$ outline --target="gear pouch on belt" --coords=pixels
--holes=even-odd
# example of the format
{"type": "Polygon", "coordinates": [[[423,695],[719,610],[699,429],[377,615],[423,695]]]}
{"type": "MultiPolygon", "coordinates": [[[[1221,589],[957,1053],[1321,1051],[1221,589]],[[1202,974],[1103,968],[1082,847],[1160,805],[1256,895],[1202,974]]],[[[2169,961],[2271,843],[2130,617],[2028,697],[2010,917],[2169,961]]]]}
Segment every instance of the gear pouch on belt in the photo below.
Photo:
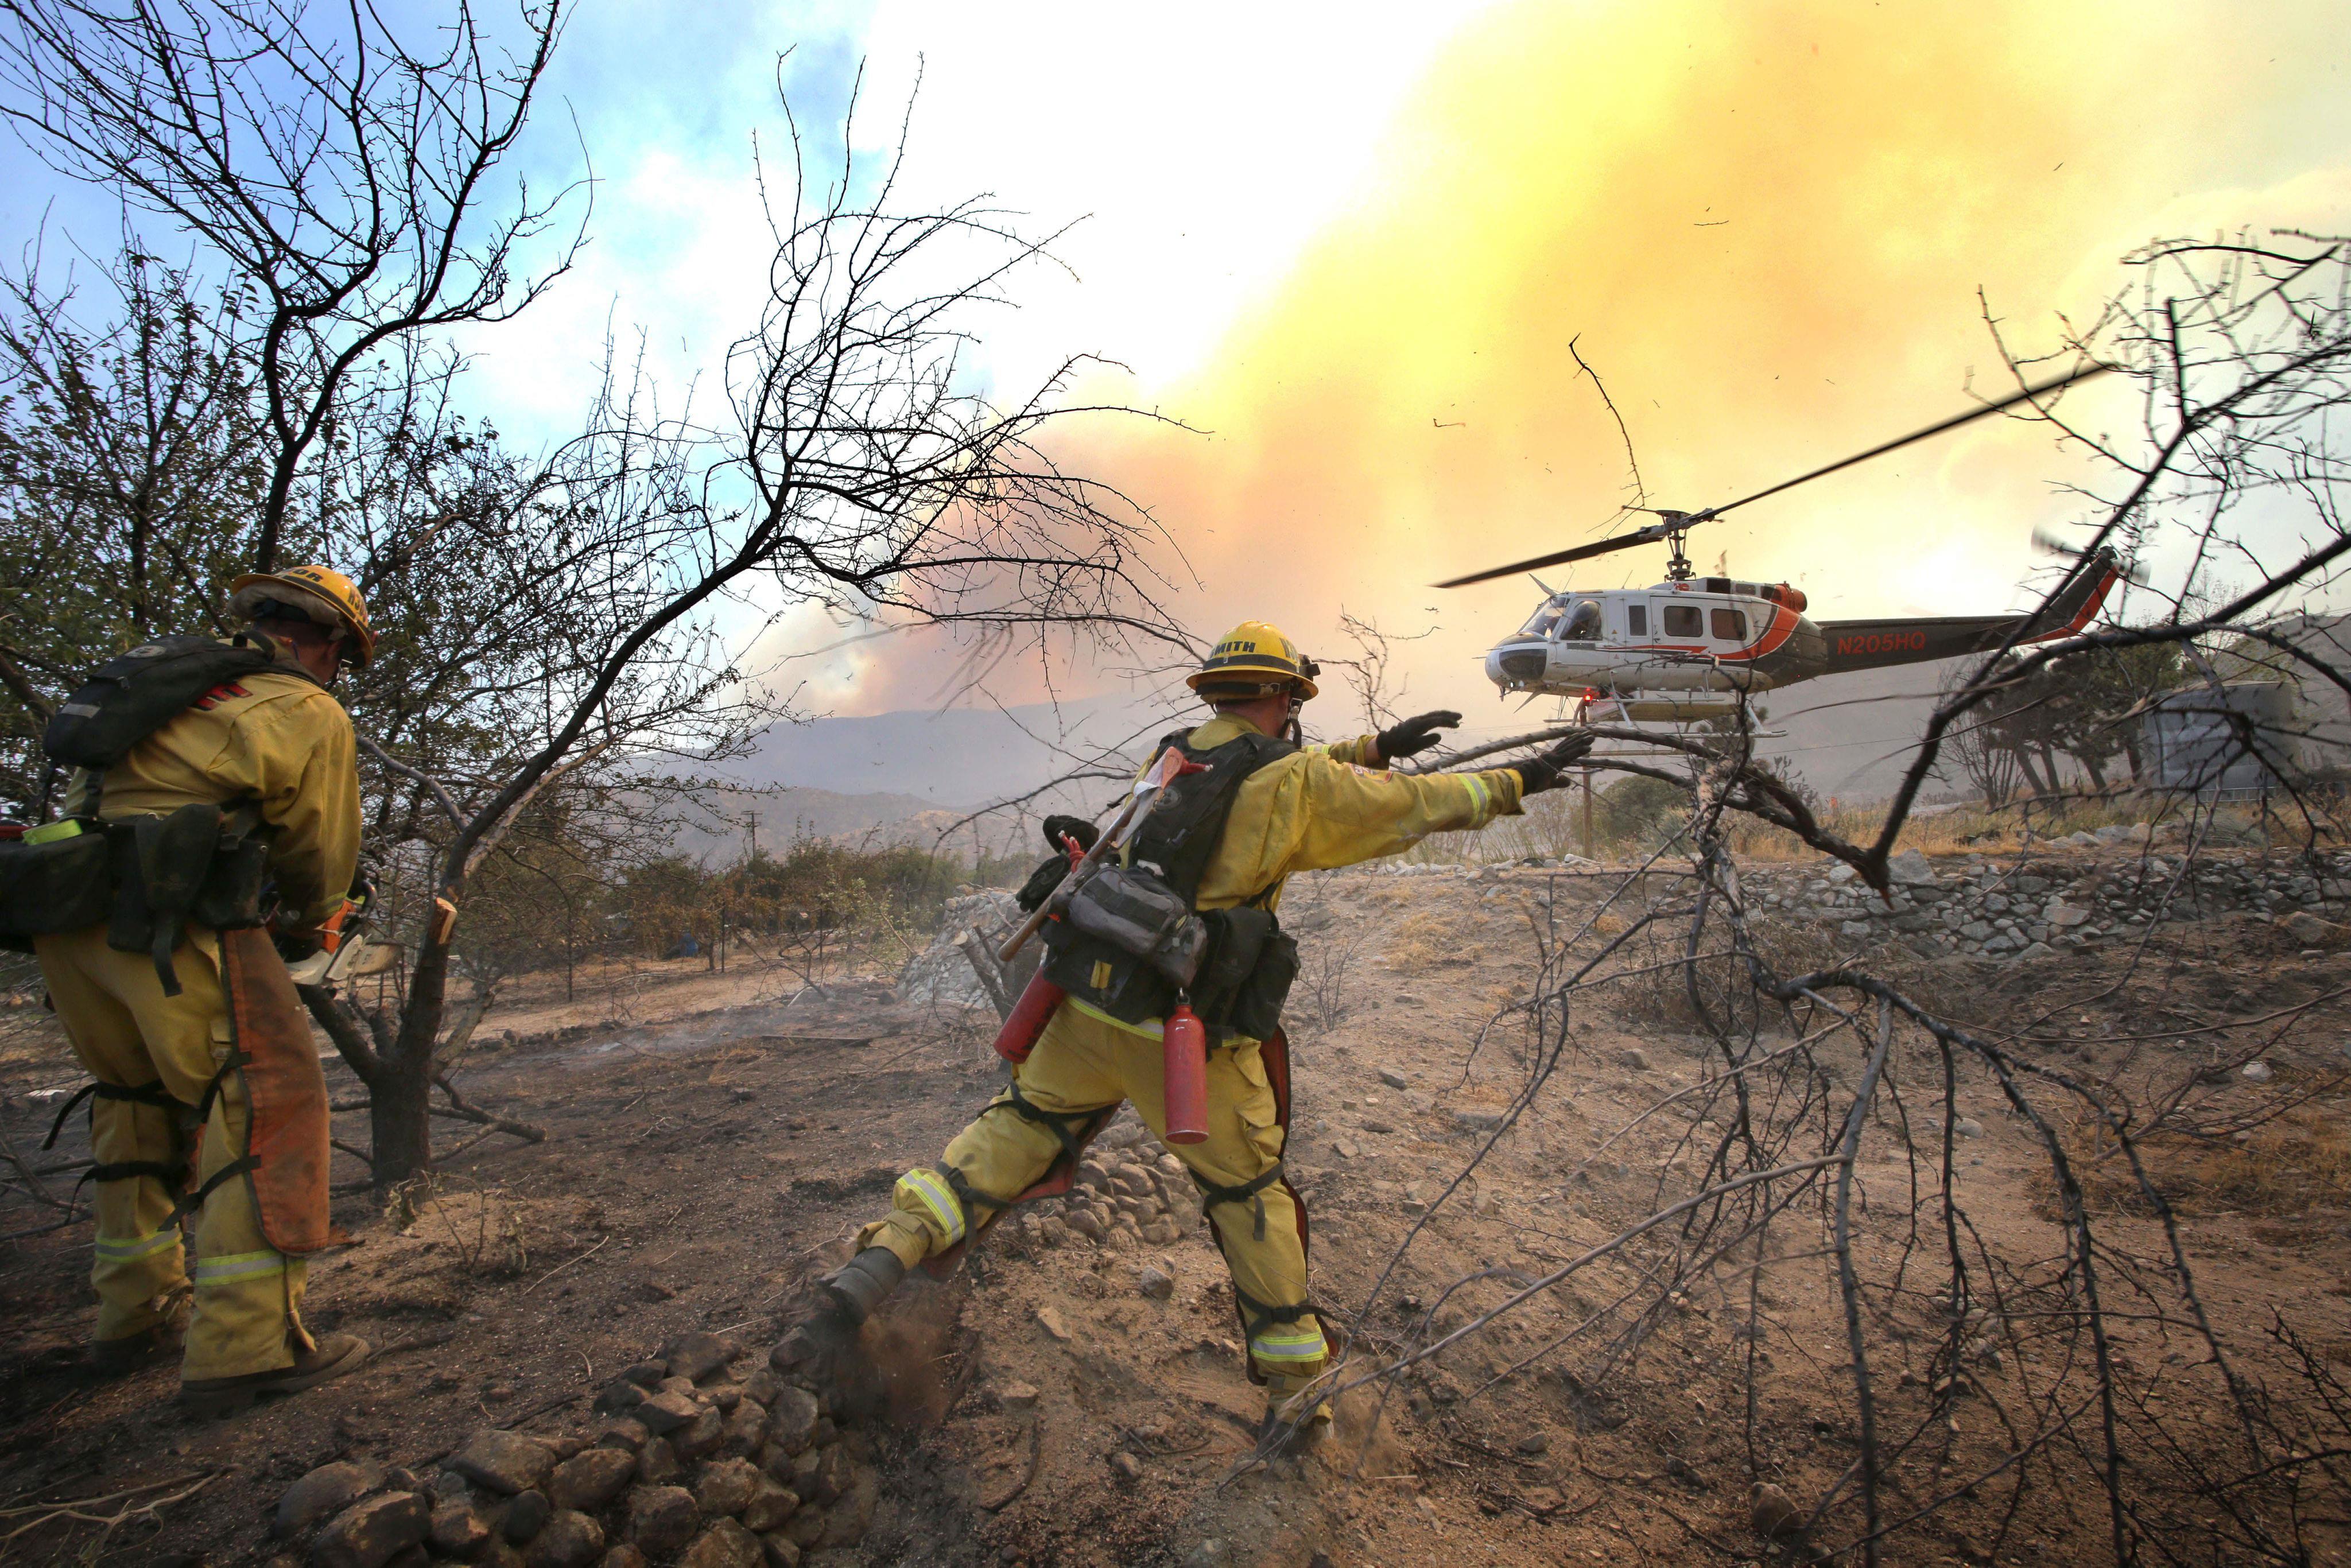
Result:
{"type": "Polygon", "coordinates": [[[1207,929],[1191,912],[1185,899],[1147,871],[1105,864],[1080,887],[1065,907],[1064,917],[1076,930],[1145,961],[1175,985],[1187,988],[1192,982],[1207,944],[1207,929]]]}
{"type": "Polygon", "coordinates": [[[1235,996],[1222,1024],[1232,1034],[1261,1040],[1270,1040],[1279,1031],[1281,1011],[1300,968],[1296,939],[1275,928],[1263,942],[1255,965],[1235,996]]]}
{"type": "Polygon", "coordinates": [[[189,916],[195,923],[222,931],[262,925],[262,889],[267,875],[267,844],[258,833],[223,836],[199,888],[189,916]]]}
{"type": "Polygon", "coordinates": [[[162,816],[140,816],[106,824],[116,885],[109,928],[109,945],[119,950],[150,954],[165,996],[176,996],[180,989],[171,955],[181,941],[220,843],[223,814],[217,804],[191,803],[162,816]]]}
{"type": "Polygon", "coordinates": [[[1214,1031],[1227,1032],[1227,1016],[1258,962],[1268,938],[1276,928],[1275,916],[1269,911],[1246,905],[1204,913],[1201,917],[1210,933],[1206,953],[1192,988],[1195,1009],[1214,1031]]]}
{"type": "Polygon", "coordinates": [[[29,843],[15,841],[0,842],[0,941],[78,930],[107,921],[110,909],[108,837],[93,825],[75,832],[56,834],[44,841],[29,843]]]}

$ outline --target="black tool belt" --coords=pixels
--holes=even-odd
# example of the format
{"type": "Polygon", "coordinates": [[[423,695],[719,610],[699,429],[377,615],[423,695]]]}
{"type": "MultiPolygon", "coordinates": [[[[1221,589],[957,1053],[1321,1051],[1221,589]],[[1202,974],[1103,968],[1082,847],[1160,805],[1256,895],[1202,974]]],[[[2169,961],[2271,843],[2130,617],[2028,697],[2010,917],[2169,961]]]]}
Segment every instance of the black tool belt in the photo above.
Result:
{"type": "Polygon", "coordinates": [[[110,946],[152,956],[166,996],[180,992],[171,956],[191,923],[223,930],[262,924],[267,845],[247,810],[226,814],[219,805],[193,802],[169,813],[80,823],[81,831],[37,843],[0,842],[0,941],[26,951],[31,937],[106,925],[110,946]]]}

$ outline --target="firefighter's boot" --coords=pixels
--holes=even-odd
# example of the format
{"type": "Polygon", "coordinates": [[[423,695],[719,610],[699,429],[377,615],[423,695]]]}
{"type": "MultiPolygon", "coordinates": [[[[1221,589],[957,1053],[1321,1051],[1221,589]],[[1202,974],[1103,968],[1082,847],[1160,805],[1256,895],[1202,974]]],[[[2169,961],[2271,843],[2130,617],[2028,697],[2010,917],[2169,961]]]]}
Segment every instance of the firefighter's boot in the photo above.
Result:
{"type": "Polygon", "coordinates": [[[91,1367],[102,1380],[126,1376],[162,1361],[176,1361],[182,1354],[190,1316],[191,1292],[184,1287],[161,1293],[152,1305],[158,1317],[150,1326],[128,1334],[96,1340],[91,1346],[91,1367]]]}
{"type": "Polygon", "coordinates": [[[308,1347],[296,1346],[293,1363],[286,1367],[229,1376],[182,1380],[180,1402],[194,1416],[229,1415],[248,1406],[259,1396],[294,1394],[356,1370],[367,1361],[371,1349],[365,1340],[344,1333],[324,1335],[308,1347]]]}
{"type": "Polygon", "coordinates": [[[1302,1458],[1317,1451],[1327,1442],[1332,1431],[1332,1411],[1320,1386],[1322,1368],[1318,1365],[1311,1374],[1278,1374],[1268,1378],[1268,1408],[1259,1429],[1259,1444],[1271,1458],[1302,1458]]]}
{"type": "Polygon", "coordinates": [[[860,1330],[875,1307],[901,1282],[906,1271],[904,1263],[886,1248],[870,1247],[859,1252],[849,1263],[820,1280],[795,1325],[777,1347],[770,1360],[778,1371],[793,1371],[820,1383],[837,1383],[839,1357],[855,1344],[860,1330]]]}
{"type": "Polygon", "coordinates": [[[872,1311],[904,1279],[907,1267],[892,1250],[882,1247],[868,1247],[858,1253],[850,1262],[823,1280],[823,1287],[838,1304],[838,1312],[852,1328],[862,1326],[872,1311]]]}

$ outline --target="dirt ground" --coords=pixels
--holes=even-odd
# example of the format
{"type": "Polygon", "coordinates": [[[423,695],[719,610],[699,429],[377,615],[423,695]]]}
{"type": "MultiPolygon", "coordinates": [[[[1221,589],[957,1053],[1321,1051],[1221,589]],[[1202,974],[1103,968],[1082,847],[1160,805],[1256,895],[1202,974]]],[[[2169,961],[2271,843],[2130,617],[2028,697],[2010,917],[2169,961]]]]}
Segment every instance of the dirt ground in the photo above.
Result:
{"type": "MultiPolygon", "coordinates": [[[[311,1264],[308,1320],[374,1343],[363,1373],[223,1423],[178,1416],[168,1368],[102,1384],[86,1370],[88,1220],[0,1246],[0,1557],[183,1564],[267,1561],[266,1519],[287,1483],[332,1458],[371,1458],[423,1474],[475,1427],[584,1432],[596,1390],[675,1333],[706,1328],[765,1346],[778,1311],[1001,1082],[989,1019],[904,1006],[880,982],[795,999],[781,976],[684,962],[521,987],[489,1019],[461,1082],[472,1101],[547,1129],[543,1144],[492,1136],[445,1160],[439,1195],[422,1207],[381,1207],[340,1156],[336,1218],[358,1241],[311,1264]]],[[[870,1533],[839,1560],[876,1563],[1510,1564],[1762,1560],[1749,1491],[1761,1479],[1808,1496],[1852,1463],[1854,1415],[1839,1302],[1822,1259],[1798,1241],[1674,1309],[1597,1384],[1581,1345],[1538,1353],[1638,1270],[1579,1277],[1390,1388],[1350,1395],[1336,1443],[1303,1463],[1236,1472],[1264,1401],[1244,1377],[1230,1294],[1212,1244],[1196,1222],[1172,1245],[1043,1245],[1034,1227],[1001,1226],[955,1279],[904,1289],[868,1336],[896,1371],[891,1410],[869,1433],[882,1495],[870,1533]],[[1749,1446],[1740,1370],[1758,1358],[1759,1447],[1749,1446]],[[1769,1338],[1740,1337],[1750,1289],[1766,1303],[1769,1338]],[[1174,1277],[1165,1301],[1139,1289],[1146,1265],[1174,1277]]],[[[1508,1038],[1472,1046],[1493,1009],[1531,983],[1531,901],[1589,897],[1589,882],[1530,873],[1498,879],[1302,878],[1284,912],[1311,955],[1299,994],[1290,1171],[1312,1211],[1315,1291],[1359,1354],[1372,1357],[1427,1313],[1440,1333],[1646,1214],[1687,1156],[1687,1124],[1646,1113],[1702,1075],[1696,1034],[1640,987],[1577,1016],[1573,1057],[1457,1194],[1429,1215],[1526,1074],[1508,1038]],[[1379,1306],[1354,1315],[1394,1261],[1379,1306]]],[[[2051,1056],[2085,1073],[2154,1073],[2147,1019],[2230,1024],[2299,1008],[2265,1052],[2272,1078],[2214,1083],[2215,1101],[2294,1100],[2303,1171],[2183,1183],[2182,1243],[2223,1332],[2257,1339],[2274,1307],[2330,1356],[2351,1361],[2351,1204],[2330,1161],[2340,1147],[2351,954],[2309,951],[2264,925],[2235,919],[2167,929],[2120,985],[2120,949],[2032,964],[1927,966],[1963,1017],[2046,1016],[2063,1028],[2051,1056]]],[[[1891,1561],[2058,1563],[2104,1557],[2102,1506],[2088,1490],[2043,1489],[1999,1523],[2005,1498],[1951,1506],[1889,1542],[1891,1561]]],[[[2015,1257],[2058,1249],[2043,1164],[1988,1082],[1962,1082],[1963,1188],[1977,1226],[2015,1257]]],[[[77,1071],[29,1008],[11,1013],[0,1070],[0,1131],[37,1168],[88,1157],[78,1113],[51,1155],[32,1154],[77,1071]]],[[[2135,1322],[2121,1343],[2158,1385],[2154,1418],[2190,1448],[2219,1409],[2202,1354],[2163,1322],[2135,1322]]],[[[1879,1368],[1889,1412],[1923,1399],[1930,1333],[1894,1325],[1918,1366],[1879,1368]]],[[[1890,1197],[1908,1179],[1887,1127],[1872,1129],[1859,1176],[1890,1197]]],[[[1995,1437],[1958,1419],[1919,1495],[1995,1437]]],[[[0,1229],[36,1228],[47,1213],[12,1194],[0,1229]]],[[[2339,1527],[2318,1525],[2318,1561],[2351,1561],[2339,1527]]],[[[437,1129],[453,1150],[477,1131],[453,1122],[437,1129]]],[[[2217,1052],[2218,1033],[2161,1049],[2217,1052]]],[[[2003,1374],[2033,1375],[2030,1347],[2003,1374]]]]}

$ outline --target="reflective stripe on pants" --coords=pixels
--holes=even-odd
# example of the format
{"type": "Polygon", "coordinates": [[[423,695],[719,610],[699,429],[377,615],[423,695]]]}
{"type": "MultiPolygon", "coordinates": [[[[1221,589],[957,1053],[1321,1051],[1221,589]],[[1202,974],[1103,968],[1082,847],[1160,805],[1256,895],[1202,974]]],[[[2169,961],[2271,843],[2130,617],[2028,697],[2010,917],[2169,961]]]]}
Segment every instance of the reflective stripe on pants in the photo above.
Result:
{"type": "Polygon", "coordinates": [[[927,1215],[944,1245],[952,1245],[965,1236],[967,1226],[962,1206],[946,1181],[934,1170],[916,1167],[901,1176],[893,1192],[893,1206],[902,1209],[918,1206],[919,1211],[927,1215]]]}
{"type": "Polygon", "coordinates": [[[212,1258],[200,1258],[193,1270],[193,1278],[199,1289],[223,1281],[283,1272],[291,1261],[287,1257],[273,1250],[262,1250],[212,1258]]]}
{"type": "MultiPolygon", "coordinates": [[[[1075,1113],[1130,1101],[1154,1133],[1165,1127],[1163,1045],[1158,1039],[1113,1024],[1065,1005],[1057,1013],[1014,1078],[1023,1097],[1041,1111],[1075,1113]]],[[[1207,1055],[1207,1141],[1172,1148],[1179,1159],[1217,1186],[1250,1183],[1278,1164],[1284,1143],[1274,1094],[1257,1043],[1240,1042],[1207,1055]]],[[[1217,1205],[1209,1211],[1237,1285],[1252,1299],[1283,1306],[1307,1297],[1306,1261],[1291,1196],[1276,1181],[1261,1191],[1266,1218],[1261,1235],[1251,1203],[1217,1205]]],[[[1035,1184],[1062,1150],[1053,1131],[1014,1112],[1007,1094],[997,1099],[947,1145],[944,1160],[980,1194],[1017,1195],[1035,1184]]],[[[856,1245],[886,1247],[910,1268],[956,1244],[963,1231],[935,1210],[917,1177],[946,1189],[935,1171],[916,1170],[899,1181],[889,1215],[862,1228],[856,1245]]],[[[1266,1352],[1251,1346],[1260,1373],[1291,1376],[1327,1353],[1318,1319],[1309,1313],[1268,1329],[1266,1352]]]]}
{"type": "Polygon", "coordinates": [[[1251,1336],[1250,1352],[1260,1363],[1278,1363],[1289,1366],[1300,1363],[1323,1360],[1328,1354],[1328,1346],[1318,1325],[1302,1328],[1283,1326],[1251,1336]]]}

